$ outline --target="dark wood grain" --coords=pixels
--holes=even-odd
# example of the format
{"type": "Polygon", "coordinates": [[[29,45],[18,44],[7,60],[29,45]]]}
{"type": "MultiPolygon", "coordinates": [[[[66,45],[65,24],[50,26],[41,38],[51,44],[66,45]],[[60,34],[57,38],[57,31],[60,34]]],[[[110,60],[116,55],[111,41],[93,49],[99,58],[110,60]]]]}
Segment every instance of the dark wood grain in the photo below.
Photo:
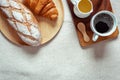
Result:
{"type": "Polygon", "coordinates": [[[67,0],[67,2],[69,6],[70,12],[71,12],[74,24],[75,25],[78,36],[81,46],[86,47],[84,46],[88,46],[95,43],[105,40],[115,38],[117,37],[119,33],[118,28],[116,30],[112,35],[104,37],[99,37],[99,39],[95,42],[92,41],[92,37],[93,33],[90,28],[90,21],[93,16],[93,15],[102,10],[108,10],[112,12],[112,8],[111,5],[110,0],[91,0],[93,4],[93,13],[88,17],[83,19],[76,17],[73,11],[73,4],[69,1],[71,0],[67,0]],[[83,37],[81,33],[80,31],[79,33],[79,31],[76,26],[78,26],[76,25],[80,22],[83,22],[86,26],[87,33],[89,36],[91,40],[88,42],[84,42],[83,37]]]}

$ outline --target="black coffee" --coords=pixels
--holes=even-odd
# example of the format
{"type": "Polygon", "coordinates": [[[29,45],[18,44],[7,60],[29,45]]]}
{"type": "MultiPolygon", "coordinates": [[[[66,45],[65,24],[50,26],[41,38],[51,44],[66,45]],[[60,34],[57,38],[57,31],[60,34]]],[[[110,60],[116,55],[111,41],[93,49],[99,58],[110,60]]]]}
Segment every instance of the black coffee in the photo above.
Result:
{"type": "Polygon", "coordinates": [[[96,30],[100,33],[104,33],[108,31],[109,29],[108,25],[104,22],[100,21],[95,25],[96,30]]]}

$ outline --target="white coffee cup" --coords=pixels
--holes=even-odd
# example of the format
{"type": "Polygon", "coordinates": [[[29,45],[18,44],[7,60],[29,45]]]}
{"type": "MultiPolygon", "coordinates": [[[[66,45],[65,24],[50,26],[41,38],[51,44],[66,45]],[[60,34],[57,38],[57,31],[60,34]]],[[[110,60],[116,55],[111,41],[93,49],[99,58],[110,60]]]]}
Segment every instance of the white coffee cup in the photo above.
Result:
{"type": "Polygon", "coordinates": [[[84,12],[80,11],[80,9],[78,7],[79,3],[83,0],[71,0],[72,4],[74,5],[73,10],[74,14],[78,17],[81,18],[85,18],[89,16],[93,11],[93,5],[91,1],[92,0],[88,0],[91,5],[91,10],[88,12],[84,12]]]}
{"type": "Polygon", "coordinates": [[[115,33],[115,31],[117,27],[117,21],[115,16],[112,12],[105,10],[103,10],[99,12],[94,15],[91,20],[90,25],[92,31],[94,32],[92,40],[95,41],[97,41],[98,37],[101,36],[108,36],[112,34],[114,31],[115,33]],[[103,22],[107,24],[109,28],[106,32],[102,33],[97,31],[99,30],[96,30],[96,24],[99,22],[103,22]]]}

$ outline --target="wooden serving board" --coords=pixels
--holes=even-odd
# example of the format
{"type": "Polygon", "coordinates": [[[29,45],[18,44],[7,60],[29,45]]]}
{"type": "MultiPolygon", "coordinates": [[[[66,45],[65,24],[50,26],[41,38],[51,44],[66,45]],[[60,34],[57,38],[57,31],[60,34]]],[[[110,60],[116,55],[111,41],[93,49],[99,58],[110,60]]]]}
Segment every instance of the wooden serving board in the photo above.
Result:
{"type": "Polygon", "coordinates": [[[75,16],[74,12],[73,11],[73,4],[69,1],[71,0],[67,0],[67,2],[69,6],[69,8],[71,12],[74,24],[75,25],[79,40],[80,43],[82,47],[85,47],[98,42],[109,39],[114,38],[116,38],[117,37],[119,33],[118,28],[116,30],[112,35],[105,37],[99,37],[99,39],[95,42],[92,41],[93,32],[92,31],[90,28],[90,21],[93,15],[99,11],[103,10],[107,10],[112,11],[112,9],[111,5],[110,0],[90,0],[94,3],[93,4],[94,9],[92,10],[94,10],[92,14],[88,17],[83,19],[81,19],[75,16]],[[89,42],[85,42],[83,39],[83,37],[81,33],[77,28],[77,24],[80,22],[83,22],[86,26],[86,30],[89,37],[90,37],[90,41],[89,42]]]}
{"type": "MultiPolygon", "coordinates": [[[[63,7],[62,0],[53,0],[56,5],[57,9],[58,9],[58,13],[59,13],[58,17],[56,21],[52,21],[48,19],[35,15],[39,23],[39,28],[41,32],[42,40],[41,39],[41,44],[44,44],[48,42],[56,36],[56,35],[59,31],[62,25],[64,17],[64,11],[63,7]]],[[[7,39],[14,43],[18,45],[26,45],[19,37],[14,30],[10,27],[8,23],[6,23],[6,19],[2,16],[1,15],[0,13],[0,30],[7,39]]]]}

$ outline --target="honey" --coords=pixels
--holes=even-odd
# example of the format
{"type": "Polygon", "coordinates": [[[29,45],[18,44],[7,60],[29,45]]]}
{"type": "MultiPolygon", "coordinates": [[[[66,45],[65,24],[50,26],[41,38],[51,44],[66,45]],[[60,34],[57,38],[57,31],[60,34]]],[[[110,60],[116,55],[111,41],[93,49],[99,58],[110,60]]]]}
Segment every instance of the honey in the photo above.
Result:
{"type": "Polygon", "coordinates": [[[92,8],[92,6],[90,2],[91,1],[85,0],[81,0],[78,5],[79,10],[84,13],[90,12],[92,8]]]}

